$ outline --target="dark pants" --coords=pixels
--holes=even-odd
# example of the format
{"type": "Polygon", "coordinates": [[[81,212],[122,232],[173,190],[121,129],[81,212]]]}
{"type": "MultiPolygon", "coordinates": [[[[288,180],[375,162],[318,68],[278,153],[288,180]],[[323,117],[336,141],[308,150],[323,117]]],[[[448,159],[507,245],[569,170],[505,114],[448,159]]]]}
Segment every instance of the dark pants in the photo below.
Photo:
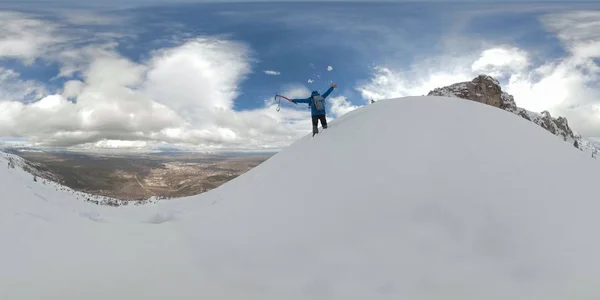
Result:
{"type": "Polygon", "coordinates": [[[320,115],[312,115],[313,134],[313,136],[318,133],[318,121],[320,120],[322,126],[325,130],[327,128],[327,124],[326,115],[324,114],[320,115]]]}

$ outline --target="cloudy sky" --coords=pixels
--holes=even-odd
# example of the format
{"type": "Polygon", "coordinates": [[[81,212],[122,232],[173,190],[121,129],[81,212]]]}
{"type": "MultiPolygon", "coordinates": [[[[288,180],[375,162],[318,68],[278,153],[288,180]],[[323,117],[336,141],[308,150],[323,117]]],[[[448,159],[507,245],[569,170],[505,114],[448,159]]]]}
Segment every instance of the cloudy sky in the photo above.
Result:
{"type": "Polygon", "coordinates": [[[426,94],[433,88],[471,79],[481,73],[495,76],[521,107],[535,111],[549,110],[553,116],[565,116],[576,131],[591,139],[600,137],[600,4],[563,2],[491,3],[452,4],[448,0],[437,3],[358,3],[347,4],[315,2],[297,3],[274,2],[262,3],[186,3],[170,4],[166,1],[121,0],[85,8],[71,0],[0,2],[0,144],[83,150],[112,149],[278,150],[311,131],[310,112],[306,106],[282,102],[279,112],[272,96],[277,92],[292,97],[307,97],[312,89],[324,92],[333,81],[339,85],[329,98],[330,120],[376,99],[426,94]]]}

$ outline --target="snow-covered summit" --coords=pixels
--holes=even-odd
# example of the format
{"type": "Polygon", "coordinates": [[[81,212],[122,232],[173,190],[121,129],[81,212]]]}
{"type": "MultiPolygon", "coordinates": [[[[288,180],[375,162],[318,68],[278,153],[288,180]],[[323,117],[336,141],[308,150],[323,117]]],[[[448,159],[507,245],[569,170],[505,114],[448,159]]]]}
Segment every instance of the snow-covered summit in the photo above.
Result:
{"type": "Polygon", "coordinates": [[[473,79],[472,81],[456,83],[448,86],[436,88],[428,93],[428,96],[437,96],[454,97],[471,100],[483,103],[506,110],[522,117],[537,124],[553,134],[558,136],[575,147],[587,153],[592,157],[596,158],[598,150],[594,145],[569,127],[567,119],[563,117],[553,118],[547,110],[540,113],[530,111],[517,106],[513,96],[503,91],[498,81],[489,75],[481,74],[473,79]]]}
{"type": "Polygon", "coordinates": [[[477,102],[441,97],[411,97],[379,101],[348,113],[331,122],[329,128],[313,138],[308,135],[241,176],[202,195],[137,207],[105,207],[92,205],[51,190],[20,171],[0,167],[0,182],[3,192],[0,203],[0,299],[362,299],[454,299],[599,299],[600,260],[595,259],[600,247],[593,235],[600,224],[596,186],[600,171],[597,161],[521,117],[477,102]]]}

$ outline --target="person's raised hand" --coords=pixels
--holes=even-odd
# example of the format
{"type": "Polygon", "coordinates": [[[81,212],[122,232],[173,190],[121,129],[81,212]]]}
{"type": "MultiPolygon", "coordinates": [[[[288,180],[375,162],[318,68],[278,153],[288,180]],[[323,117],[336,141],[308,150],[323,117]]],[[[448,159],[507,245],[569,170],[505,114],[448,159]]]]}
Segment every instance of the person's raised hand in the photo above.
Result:
{"type": "Polygon", "coordinates": [[[337,88],[337,84],[333,83],[335,84],[332,84],[333,89],[334,88],[337,88]]]}

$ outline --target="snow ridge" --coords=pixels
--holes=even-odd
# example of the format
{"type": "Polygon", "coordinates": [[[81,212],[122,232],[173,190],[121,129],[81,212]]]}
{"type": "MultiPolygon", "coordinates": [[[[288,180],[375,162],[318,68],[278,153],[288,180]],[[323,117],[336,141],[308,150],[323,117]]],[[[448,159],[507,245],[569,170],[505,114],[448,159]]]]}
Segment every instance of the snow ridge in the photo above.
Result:
{"type": "Polygon", "coordinates": [[[600,172],[596,161],[526,120],[486,105],[448,97],[408,97],[378,101],[350,112],[331,121],[325,135],[314,138],[307,135],[258,166],[213,190],[196,196],[137,207],[104,207],[77,200],[72,196],[31,180],[31,175],[18,168],[0,168],[0,242],[0,299],[47,299],[76,300],[137,299],[360,300],[414,299],[418,300],[499,299],[532,300],[600,299],[600,260],[596,259],[600,243],[593,235],[600,224],[596,185],[600,172]]]}
{"type": "Polygon", "coordinates": [[[58,176],[51,172],[42,164],[29,161],[17,155],[3,152],[0,152],[0,154],[6,162],[8,168],[19,168],[31,174],[36,178],[39,177],[48,179],[52,181],[58,182],[59,180],[58,176]]]}
{"type": "Polygon", "coordinates": [[[0,165],[5,165],[8,170],[25,172],[32,176],[32,181],[37,183],[46,185],[71,196],[73,196],[78,200],[80,199],[93,204],[108,206],[115,206],[140,205],[156,203],[159,198],[154,197],[144,200],[123,200],[110,197],[91,194],[75,190],[59,183],[60,181],[58,176],[46,169],[46,167],[42,164],[32,162],[12,153],[0,152],[0,165]]]}
{"type": "Polygon", "coordinates": [[[428,96],[441,96],[466,99],[486,104],[503,109],[521,117],[538,125],[555,135],[561,137],[564,141],[585,152],[593,158],[597,158],[598,148],[569,127],[567,119],[563,117],[553,118],[547,110],[540,113],[530,111],[517,106],[513,96],[502,90],[498,80],[489,75],[481,74],[469,82],[462,82],[443,87],[436,88],[428,93],[428,96]]]}

